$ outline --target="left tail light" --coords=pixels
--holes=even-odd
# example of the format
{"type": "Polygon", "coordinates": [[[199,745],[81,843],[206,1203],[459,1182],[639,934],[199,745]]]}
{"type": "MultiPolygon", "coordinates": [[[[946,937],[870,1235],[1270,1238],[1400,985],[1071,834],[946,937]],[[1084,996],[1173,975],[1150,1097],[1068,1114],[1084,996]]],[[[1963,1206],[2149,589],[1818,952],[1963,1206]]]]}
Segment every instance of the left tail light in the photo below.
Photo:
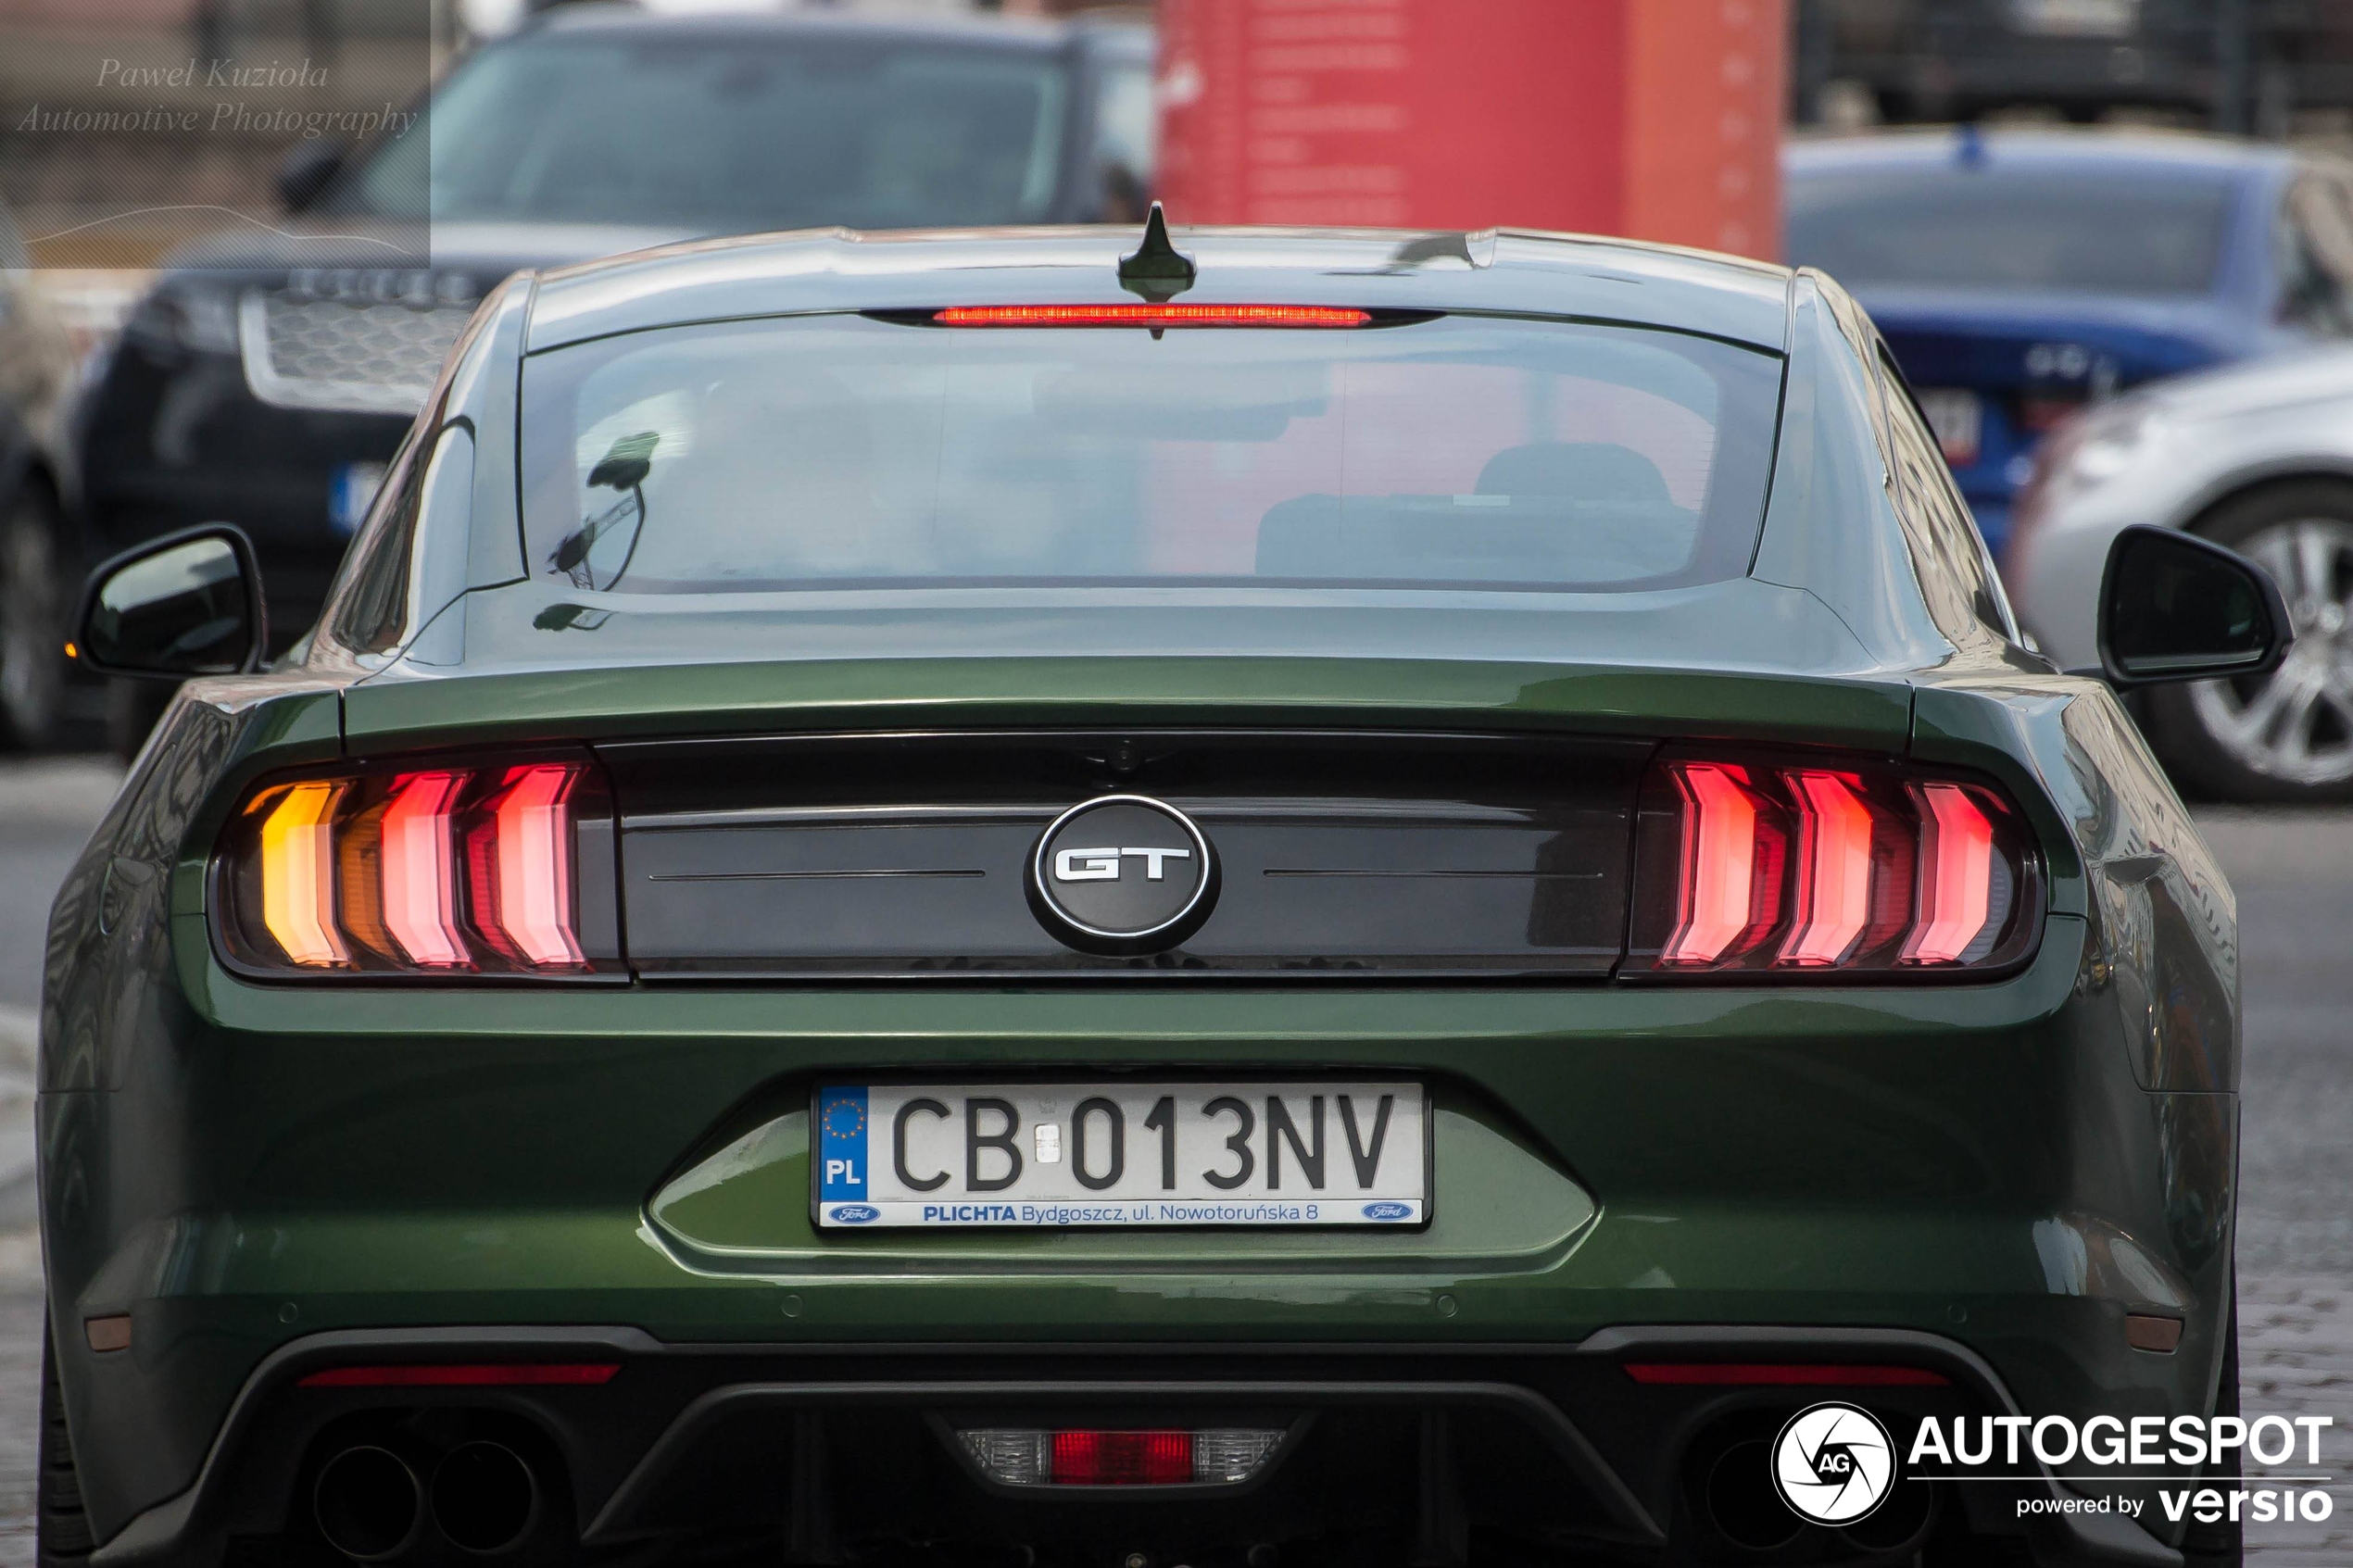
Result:
{"type": "Polygon", "coordinates": [[[598,765],[583,755],[486,760],[409,760],[262,781],[241,800],[216,849],[212,878],[214,922],[225,960],[240,972],[275,976],[586,976],[622,973],[610,792],[598,765]]]}
{"type": "Polygon", "coordinates": [[[1627,972],[1629,975],[1810,979],[1979,977],[2007,969],[2031,955],[2043,920],[2040,861],[2016,805],[1993,783],[1870,759],[1827,755],[1804,759],[1673,757],[1655,764],[1644,784],[1638,820],[1633,905],[1627,972]]]}

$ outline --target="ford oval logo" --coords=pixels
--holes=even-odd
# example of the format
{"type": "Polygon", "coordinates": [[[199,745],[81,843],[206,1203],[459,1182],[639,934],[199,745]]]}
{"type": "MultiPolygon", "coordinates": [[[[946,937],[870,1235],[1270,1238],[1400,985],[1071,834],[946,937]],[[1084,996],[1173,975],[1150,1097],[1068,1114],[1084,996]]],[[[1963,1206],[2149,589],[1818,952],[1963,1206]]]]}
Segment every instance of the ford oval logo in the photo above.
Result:
{"type": "Polygon", "coordinates": [[[862,1224],[873,1222],[880,1217],[879,1210],[870,1205],[850,1203],[836,1205],[829,1210],[829,1216],[835,1223],[849,1224],[862,1224]]]}
{"type": "Polygon", "coordinates": [[[1390,1222],[1405,1220],[1411,1217],[1413,1211],[1411,1204],[1396,1201],[1378,1201],[1363,1205],[1362,1211],[1365,1218],[1375,1221],[1390,1222]]]}

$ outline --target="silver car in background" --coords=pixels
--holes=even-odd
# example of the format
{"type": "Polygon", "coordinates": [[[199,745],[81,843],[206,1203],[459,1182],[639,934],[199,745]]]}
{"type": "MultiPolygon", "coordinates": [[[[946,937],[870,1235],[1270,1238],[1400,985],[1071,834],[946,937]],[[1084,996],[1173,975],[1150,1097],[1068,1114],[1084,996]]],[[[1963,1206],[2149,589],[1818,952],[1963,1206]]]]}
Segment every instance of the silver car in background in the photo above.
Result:
{"type": "Polygon", "coordinates": [[[2019,616],[2051,658],[2069,670],[2096,668],[2095,615],[2103,567],[2112,536],[2131,523],[2154,523],[2192,531],[2257,559],[2276,578],[2289,607],[2297,640],[2281,669],[2268,676],[2151,689],[2143,718],[2150,741],[2185,791],[2227,800],[2294,803],[2353,799],[2353,348],[2331,348],[2171,380],[2098,406],[2052,437],[2018,504],[2002,572],[2019,616]]]}

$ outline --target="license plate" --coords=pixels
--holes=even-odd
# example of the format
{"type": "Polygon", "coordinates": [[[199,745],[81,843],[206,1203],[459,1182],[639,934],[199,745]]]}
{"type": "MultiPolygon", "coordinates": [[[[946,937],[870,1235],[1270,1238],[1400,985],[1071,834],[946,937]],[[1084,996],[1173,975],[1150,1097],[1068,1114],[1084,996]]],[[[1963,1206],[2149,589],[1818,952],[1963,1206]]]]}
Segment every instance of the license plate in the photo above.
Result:
{"type": "Polygon", "coordinates": [[[1428,1220],[1430,1173],[1428,1120],[1423,1085],[1412,1082],[1233,1084],[828,1085],[812,1096],[812,1207],[820,1228],[922,1227],[1135,1228],[1181,1226],[1415,1226],[1428,1220]]]}
{"type": "Polygon", "coordinates": [[[1981,398],[1973,392],[1957,389],[1923,389],[1918,395],[1921,408],[1948,464],[1958,469],[1976,462],[1981,448],[1982,418],[1981,398]]]}

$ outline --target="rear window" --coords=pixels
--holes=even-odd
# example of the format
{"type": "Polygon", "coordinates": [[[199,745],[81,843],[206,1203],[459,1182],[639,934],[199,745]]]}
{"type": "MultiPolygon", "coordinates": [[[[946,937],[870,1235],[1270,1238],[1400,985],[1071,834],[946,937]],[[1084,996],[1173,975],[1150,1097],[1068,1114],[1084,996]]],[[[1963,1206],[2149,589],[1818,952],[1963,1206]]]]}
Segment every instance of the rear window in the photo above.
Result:
{"type": "Polygon", "coordinates": [[[632,334],[536,355],[525,365],[524,463],[531,566],[588,591],[698,593],[879,584],[1215,583],[1579,588],[1664,585],[1744,574],[1761,519],[1781,373],[1778,356],[1666,331],[1455,316],[1354,330],[943,328],[836,314],[632,334]]]}
{"type": "Polygon", "coordinates": [[[1788,182],[1786,252],[1792,265],[1818,267],[1852,289],[1882,286],[1970,287],[2151,295],[2191,295],[2210,292],[2218,270],[2233,187],[2226,176],[2198,171],[2147,176],[1988,169],[1935,171],[1891,169],[1803,176],[1788,182]]]}

